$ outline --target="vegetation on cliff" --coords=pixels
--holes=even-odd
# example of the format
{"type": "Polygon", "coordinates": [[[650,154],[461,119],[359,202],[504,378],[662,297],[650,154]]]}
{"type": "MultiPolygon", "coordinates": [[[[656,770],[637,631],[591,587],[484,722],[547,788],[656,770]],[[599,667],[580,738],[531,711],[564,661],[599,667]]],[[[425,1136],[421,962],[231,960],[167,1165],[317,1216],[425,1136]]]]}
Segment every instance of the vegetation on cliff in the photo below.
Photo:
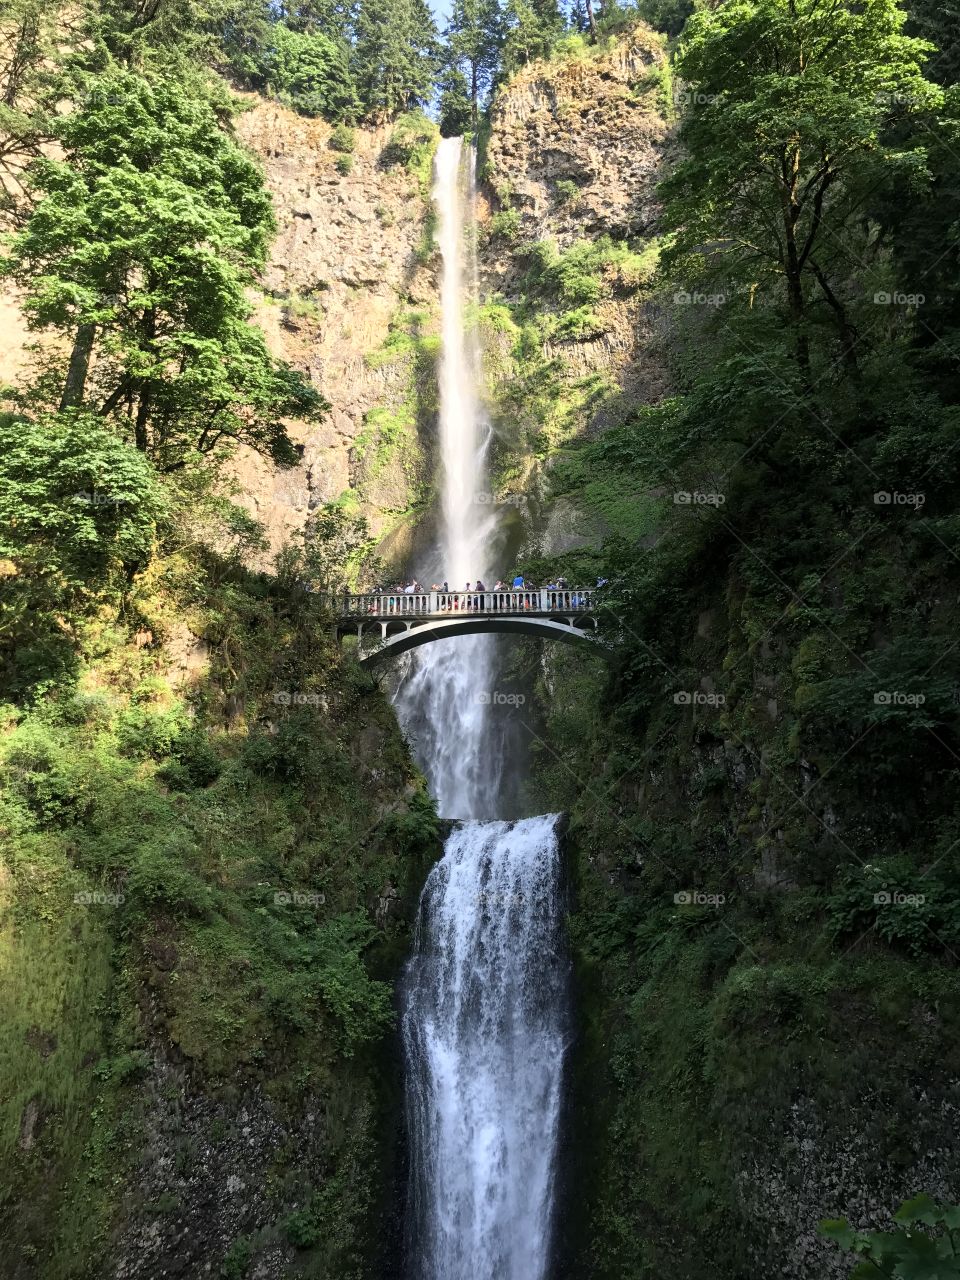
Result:
{"type": "Polygon", "coordinates": [[[247,301],[274,230],[269,197],[257,164],[232,136],[233,104],[219,82],[188,61],[199,31],[190,12],[108,6],[59,12],[4,6],[2,153],[7,232],[1,264],[39,341],[0,418],[0,666],[3,730],[0,751],[0,1146],[5,1156],[0,1198],[5,1274],[23,1280],[179,1271],[241,1277],[261,1257],[313,1276],[366,1277],[391,1247],[391,1189],[397,1136],[392,994],[416,894],[436,846],[436,816],[380,690],[340,655],[321,602],[303,583],[338,587],[365,541],[362,521],[336,508],[315,512],[305,539],[257,574],[267,550],[261,529],[233,500],[228,464],[243,443],[282,467],[298,459],[284,421],[321,416],[327,407],[307,379],[270,355],[247,301]]]}
{"type": "Polygon", "coordinates": [[[536,803],[564,804],[575,773],[581,789],[573,814],[579,897],[572,925],[580,962],[584,1049],[578,1138],[591,1153],[581,1220],[568,1236],[577,1275],[700,1275],[705,1239],[715,1274],[845,1274],[844,1263],[816,1239],[817,1220],[846,1213],[861,1226],[882,1224],[900,1199],[922,1187],[948,1197],[960,1164],[956,1142],[960,929],[957,786],[958,734],[956,445],[957,91],[941,74],[950,58],[904,32],[905,12],[885,0],[864,7],[749,1],[694,13],[674,52],[681,158],[662,187],[664,254],[654,287],[673,395],[635,411],[601,439],[574,445],[554,467],[555,493],[604,514],[609,535],[602,553],[588,547],[544,562],[547,571],[607,578],[608,634],[617,651],[609,684],[570,654],[552,663],[536,803]]]}
{"type": "MultiPolygon", "coordinates": [[[[339,175],[351,172],[357,121],[392,121],[380,164],[406,164],[425,190],[437,128],[421,111],[436,96],[444,130],[485,129],[482,108],[518,67],[544,57],[524,91],[594,66],[636,116],[679,118],[675,164],[656,210],[633,210],[616,234],[586,207],[580,172],[547,175],[548,210],[499,181],[483,247],[509,285],[478,308],[496,381],[498,486],[520,495],[530,474],[607,536],[524,566],[576,580],[602,578],[613,675],[567,651],[541,660],[536,807],[572,809],[580,1026],[573,1109],[579,1192],[563,1228],[568,1273],[595,1277],[716,1276],[844,1274],[847,1262],[815,1232],[819,1218],[850,1217],[832,1238],[894,1268],[903,1241],[865,1233],[920,1186],[946,1200],[956,1176],[960,924],[957,513],[958,34],[931,4],[742,0],[716,7],[643,0],[637,11],[677,42],[624,31],[636,14],[589,3],[566,22],[551,2],[456,3],[444,46],[420,0],[362,0],[356,7],[161,2],[59,7],[12,0],[0,7],[0,170],[7,227],[2,269],[20,290],[39,346],[0,418],[0,674],[3,680],[0,837],[0,1108],[0,1217],[17,1279],[102,1276],[106,1257],[242,1276],[255,1261],[337,1279],[374,1275],[393,1239],[384,1193],[395,1157],[390,987],[406,942],[409,905],[436,842],[436,819],[380,693],[338,654],[304,579],[337,586],[367,548],[353,493],[313,521],[306,544],[257,575],[261,531],[230,499],[224,463],[243,442],[281,467],[297,459],[284,422],[322,416],[326,407],[307,379],[270,355],[248,304],[274,227],[261,173],[231,132],[236,106],[215,71],[333,123],[339,175]],[[672,393],[643,399],[589,359],[623,339],[624,316],[654,332],[672,393]],[[534,215],[552,229],[527,239],[534,215]]],[[[354,452],[360,487],[411,458],[433,410],[435,342],[407,302],[367,369],[403,366],[407,390],[396,409],[370,411],[354,452]]],[[[582,126],[594,153],[617,142],[602,114],[582,126]]],[[[953,1228],[921,1207],[911,1225],[953,1228]]]]}

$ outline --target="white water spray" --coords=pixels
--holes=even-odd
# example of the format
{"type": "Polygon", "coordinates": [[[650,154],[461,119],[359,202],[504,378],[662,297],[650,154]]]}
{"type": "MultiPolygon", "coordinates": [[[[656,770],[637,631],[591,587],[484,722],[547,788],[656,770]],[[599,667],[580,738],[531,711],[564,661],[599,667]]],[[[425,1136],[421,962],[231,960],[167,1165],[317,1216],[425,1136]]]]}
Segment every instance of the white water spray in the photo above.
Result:
{"type": "MultiPolygon", "coordinates": [[[[403,1029],[411,1171],[407,1241],[409,1280],[546,1280],[549,1268],[568,998],[555,815],[514,822],[468,821],[454,829],[421,897],[414,951],[404,981],[403,1029]]],[[[473,151],[464,156],[460,139],[444,139],[437,150],[435,188],[442,267],[442,338],[439,424],[443,483],[438,576],[458,590],[482,577],[490,588],[490,548],[496,525],[485,496],[490,428],[478,391],[481,358],[464,301],[477,293],[472,241],[474,192],[473,151]]],[[[444,816],[485,820],[497,817],[502,773],[501,735],[493,721],[494,637],[479,635],[434,642],[413,653],[395,702],[444,816]]]]}

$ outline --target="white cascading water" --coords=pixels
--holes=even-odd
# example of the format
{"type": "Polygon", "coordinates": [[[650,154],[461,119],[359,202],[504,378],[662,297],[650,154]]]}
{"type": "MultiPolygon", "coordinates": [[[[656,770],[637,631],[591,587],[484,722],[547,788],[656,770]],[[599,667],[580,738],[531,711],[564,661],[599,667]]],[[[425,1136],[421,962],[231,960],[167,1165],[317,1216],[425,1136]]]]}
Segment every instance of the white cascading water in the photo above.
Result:
{"type": "MultiPolygon", "coordinates": [[[[502,765],[491,720],[491,685],[496,673],[492,636],[470,636],[431,643],[416,652],[395,701],[401,719],[416,739],[416,750],[444,816],[467,819],[454,828],[421,896],[414,950],[405,975],[402,1014],[410,1156],[407,1256],[409,1280],[545,1280],[549,1273],[564,1059],[568,1032],[568,983],[556,814],[511,822],[474,820],[496,818],[502,765]]],[[[472,251],[473,151],[464,158],[460,139],[444,139],[437,150],[435,189],[443,267],[440,423],[443,487],[440,576],[456,589],[489,574],[489,544],[495,528],[490,505],[476,498],[484,492],[490,427],[479,398],[479,348],[465,321],[464,295],[477,287],[472,251]]]]}
{"type": "MultiPolygon", "coordinates": [[[[439,424],[442,482],[439,579],[458,591],[480,579],[490,586],[489,547],[496,523],[485,491],[491,427],[478,395],[480,353],[474,330],[465,323],[465,295],[476,291],[476,267],[471,236],[474,195],[473,150],[463,156],[461,138],[447,138],[440,141],[436,155],[434,191],[442,265],[439,424]]],[[[416,755],[430,782],[441,814],[459,818],[496,817],[500,774],[499,756],[490,721],[491,684],[494,678],[494,645],[490,636],[477,635],[435,642],[411,654],[408,672],[395,699],[401,722],[416,726],[416,755]]]]}
{"type": "Polygon", "coordinates": [[[465,823],[450,835],[443,858],[431,872],[421,902],[414,954],[407,971],[403,1028],[407,1057],[407,1089],[411,1150],[410,1248],[414,1280],[544,1280],[549,1265],[563,1065],[567,1034],[567,999],[555,814],[509,823],[465,823]]]}

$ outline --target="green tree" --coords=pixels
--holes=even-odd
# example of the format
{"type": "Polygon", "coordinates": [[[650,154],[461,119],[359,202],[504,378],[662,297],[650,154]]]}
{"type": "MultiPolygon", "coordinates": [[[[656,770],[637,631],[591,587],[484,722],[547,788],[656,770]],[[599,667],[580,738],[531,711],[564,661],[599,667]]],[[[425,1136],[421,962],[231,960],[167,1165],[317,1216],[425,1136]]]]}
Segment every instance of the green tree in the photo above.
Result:
{"type": "Polygon", "coordinates": [[[439,119],[441,134],[446,137],[459,136],[469,132],[472,127],[472,106],[467,82],[463,73],[457,66],[448,64],[442,73],[439,85],[439,119]]]}
{"type": "Polygon", "coordinates": [[[220,69],[225,69],[242,83],[256,87],[262,87],[262,66],[265,52],[269,47],[275,17],[268,0],[225,0],[222,13],[213,27],[215,34],[213,63],[220,69]]]}
{"type": "Polygon", "coordinates": [[[246,292],[264,258],[272,221],[269,199],[255,164],[220,127],[212,106],[171,79],[153,80],[110,66],[101,76],[81,78],[77,108],[61,118],[57,131],[64,158],[36,160],[28,176],[37,204],[23,231],[14,239],[4,270],[24,289],[24,308],[32,326],[68,336],[73,345],[69,363],[53,356],[30,390],[31,402],[94,409],[165,471],[182,467],[192,455],[206,455],[228,442],[243,442],[285,464],[296,460],[282,419],[314,416],[326,406],[295,371],[269,356],[262,333],[251,322],[246,292]]]}
{"type": "Polygon", "coordinates": [[[673,38],[679,35],[687,19],[694,10],[693,0],[638,0],[637,12],[644,20],[656,29],[664,32],[673,38]]]}
{"type": "Polygon", "coordinates": [[[507,0],[504,16],[504,24],[506,33],[503,50],[503,72],[508,75],[518,68],[533,60],[547,56],[564,30],[564,21],[555,0],[507,0]]]}
{"type": "Polygon", "coordinates": [[[349,49],[319,32],[304,32],[292,30],[282,22],[273,26],[271,41],[264,58],[263,73],[266,88],[295,109],[308,115],[321,116],[331,122],[354,119],[359,114],[360,105],[349,67],[349,49]]]}
{"type": "Polygon", "coordinates": [[[716,9],[698,11],[688,20],[677,59],[677,72],[685,84],[681,138],[686,156],[665,186],[669,221],[677,232],[671,260],[685,259],[695,272],[712,265],[762,299],[772,290],[784,292],[795,336],[796,356],[803,370],[809,367],[808,309],[814,299],[828,308],[850,364],[855,362],[856,333],[841,292],[858,239],[867,240],[865,205],[881,187],[921,192],[928,181],[925,134],[910,125],[942,104],[942,91],[924,79],[921,66],[929,46],[902,33],[905,16],[894,0],[823,5],[817,0],[738,0],[716,9]],[[717,250],[705,258],[704,245],[717,250]]]}
{"type": "Polygon", "coordinates": [[[72,648],[71,635],[78,621],[126,584],[152,553],[157,521],[162,517],[166,504],[152,468],[142,454],[123,441],[95,414],[74,413],[42,415],[33,421],[8,415],[0,416],[0,666],[6,686],[15,688],[57,671],[72,648]]]}
{"type": "Polygon", "coordinates": [[[438,62],[438,42],[435,24],[425,0],[360,0],[354,24],[353,70],[365,112],[371,118],[380,121],[389,120],[406,111],[425,105],[432,96],[436,81],[438,62]]]}
{"type": "Polygon", "coordinates": [[[351,20],[353,5],[345,0],[294,0],[283,5],[279,9],[283,22],[293,30],[314,33],[320,32],[331,38],[346,40],[351,20]]]}
{"type": "Polygon", "coordinates": [[[909,17],[907,28],[908,33],[917,35],[931,43],[936,51],[931,57],[927,72],[928,77],[943,85],[954,84],[960,81],[960,7],[955,3],[944,4],[942,0],[912,0],[907,6],[909,17]]]}
{"type": "Polygon", "coordinates": [[[52,139],[52,115],[56,97],[53,87],[57,81],[56,60],[74,45],[77,36],[62,24],[58,25],[61,15],[60,6],[39,0],[0,0],[0,212],[11,213],[21,211],[23,204],[23,170],[52,139]]]}
{"type": "Polygon", "coordinates": [[[450,63],[462,73],[467,84],[473,122],[476,127],[481,103],[485,101],[498,67],[505,37],[504,16],[498,0],[454,0],[450,21],[445,32],[450,63]]]}
{"type": "Polygon", "coordinates": [[[312,589],[327,595],[344,591],[353,585],[362,564],[366,576],[375,578],[380,569],[379,561],[370,561],[369,554],[372,545],[366,520],[361,516],[335,503],[320,507],[311,517],[304,531],[302,556],[298,557],[298,573],[311,584],[312,589]]]}

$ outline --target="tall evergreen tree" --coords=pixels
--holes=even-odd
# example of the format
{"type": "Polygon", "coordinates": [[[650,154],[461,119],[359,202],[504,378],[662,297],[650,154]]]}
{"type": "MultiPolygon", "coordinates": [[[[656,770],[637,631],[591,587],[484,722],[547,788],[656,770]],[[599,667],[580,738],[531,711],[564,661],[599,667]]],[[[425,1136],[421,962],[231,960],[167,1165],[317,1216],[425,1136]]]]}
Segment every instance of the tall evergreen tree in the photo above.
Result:
{"type": "Polygon", "coordinates": [[[311,33],[321,33],[330,38],[346,39],[350,24],[353,5],[347,0],[288,0],[278,7],[281,19],[293,30],[311,33]]]}
{"type": "Polygon", "coordinates": [[[23,174],[26,167],[53,138],[57,75],[56,60],[66,54],[83,37],[62,24],[60,5],[42,0],[0,0],[0,213],[15,214],[22,210],[24,193],[23,174]]]}
{"type": "Polygon", "coordinates": [[[464,74],[457,66],[448,63],[443,72],[440,81],[439,118],[441,134],[446,137],[462,135],[472,128],[472,111],[468,85],[464,74]]]}
{"type": "Polygon", "coordinates": [[[925,71],[928,77],[943,85],[957,83],[960,79],[960,3],[956,0],[911,0],[907,7],[909,16],[907,30],[930,42],[936,48],[925,71]]]}
{"type": "Polygon", "coordinates": [[[360,0],[354,24],[353,70],[363,106],[368,116],[376,120],[390,119],[402,112],[426,104],[434,92],[439,58],[439,47],[435,23],[425,0],[360,0]]]}
{"type": "Polygon", "coordinates": [[[464,76],[467,83],[473,124],[477,122],[480,106],[485,101],[498,67],[505,36],[505,19],[499,0],[454,0],[454,7],[446,32],[450,61],[464,76]]]}
{"type": "Polygon", "coordinates": [[[509,75],[517,68],[533,60],[547,56],[564,29],[564,21],[556,0],[507,0],[504,17],[504,24],[506,32],[502,61],[502,73],[509,75]]]}

